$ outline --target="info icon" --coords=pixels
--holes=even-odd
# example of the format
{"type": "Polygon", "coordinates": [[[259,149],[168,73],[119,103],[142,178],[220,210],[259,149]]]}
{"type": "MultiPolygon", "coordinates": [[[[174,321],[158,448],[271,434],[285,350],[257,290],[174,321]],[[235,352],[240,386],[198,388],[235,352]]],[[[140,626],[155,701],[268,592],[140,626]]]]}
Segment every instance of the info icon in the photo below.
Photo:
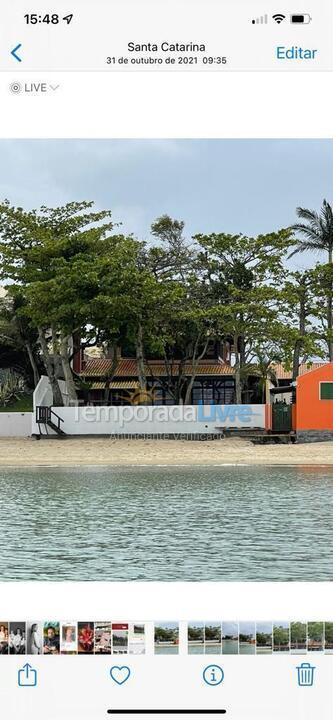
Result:
{"type": "Polygon", "coordinates": [[[224,676],[224,672],[221,667],[217,665],[211,664],[206,667],[203,672],[203,678],[206,684],[212,686],[216,686],[222,683],[224,676]]]}

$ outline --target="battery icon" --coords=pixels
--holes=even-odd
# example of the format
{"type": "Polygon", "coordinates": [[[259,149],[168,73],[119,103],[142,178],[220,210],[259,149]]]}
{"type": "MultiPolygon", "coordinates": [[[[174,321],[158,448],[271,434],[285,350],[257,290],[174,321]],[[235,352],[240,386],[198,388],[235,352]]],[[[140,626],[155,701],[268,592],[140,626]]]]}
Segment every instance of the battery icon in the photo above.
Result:
{"type": "Polygon", "coordinates": [[[291,23],[296,24],[309,24],[312,20],[311,16],[307,13],[308,14],[291,14],[290,19],[291,23]]]}

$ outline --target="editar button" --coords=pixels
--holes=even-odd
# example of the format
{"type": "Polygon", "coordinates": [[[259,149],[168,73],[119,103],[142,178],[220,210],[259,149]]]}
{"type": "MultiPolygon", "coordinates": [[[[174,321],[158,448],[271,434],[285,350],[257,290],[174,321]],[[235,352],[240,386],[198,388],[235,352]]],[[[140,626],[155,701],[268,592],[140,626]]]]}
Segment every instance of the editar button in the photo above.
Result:
{"type": "Polygon", "coordinates": [[[297,46],[293,46],[289,47],[285,46],[276,46],[276,59],[279,60],[297,61],[308,60],[312,60],[317,59],[319,51],[318,49],[304,48],[297,46]]]}

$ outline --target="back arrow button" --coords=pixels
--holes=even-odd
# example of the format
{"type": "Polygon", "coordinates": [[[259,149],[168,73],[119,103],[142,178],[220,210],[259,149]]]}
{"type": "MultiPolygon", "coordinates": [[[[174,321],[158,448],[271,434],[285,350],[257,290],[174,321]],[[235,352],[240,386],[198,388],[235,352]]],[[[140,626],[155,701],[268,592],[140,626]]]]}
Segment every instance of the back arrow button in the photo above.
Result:
{"type": "Polygon", "coordinates": [[[20,42],[12,51],[11,49],[11,54],[18,62],[22,62],[22,61],[21,57],[17,54],[17,50],[18,52],[22,46],[22,45],[20,42]]]}

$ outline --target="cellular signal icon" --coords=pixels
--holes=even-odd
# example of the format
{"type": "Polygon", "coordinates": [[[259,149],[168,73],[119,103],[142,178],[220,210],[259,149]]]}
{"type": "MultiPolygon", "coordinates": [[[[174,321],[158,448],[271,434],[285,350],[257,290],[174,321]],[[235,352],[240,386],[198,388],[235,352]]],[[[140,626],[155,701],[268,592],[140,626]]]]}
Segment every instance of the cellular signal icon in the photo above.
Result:
{"type": "Polygon", "coordinates": [[[253,25],[258,24],[268,24],[268,15],[266,14],[252,20],[252,23],[253,25]]]}

